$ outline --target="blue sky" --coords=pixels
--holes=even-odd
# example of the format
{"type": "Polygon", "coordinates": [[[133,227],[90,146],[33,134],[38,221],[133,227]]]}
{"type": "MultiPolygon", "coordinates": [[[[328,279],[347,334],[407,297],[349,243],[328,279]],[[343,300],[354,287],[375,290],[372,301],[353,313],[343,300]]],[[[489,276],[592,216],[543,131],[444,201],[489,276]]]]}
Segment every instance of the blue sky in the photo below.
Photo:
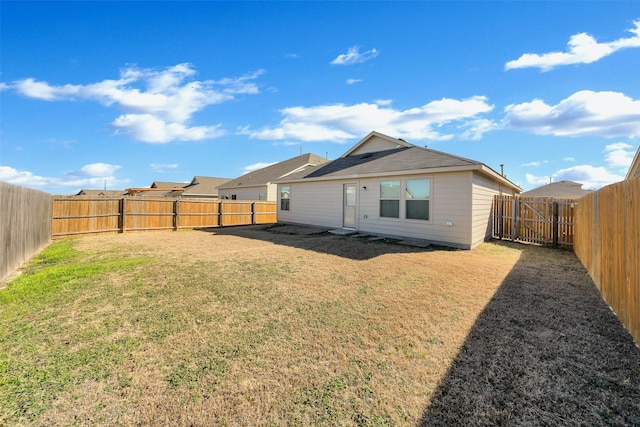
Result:
{"type": "Polygon", "coordinates": [[[57,194],[71,194],[83,189],[146,187],[154,181],[188,182],[196,175],[234,178],[250,170],[309,152],[335,159],[373,130],[420,145],[479,161],[499,172],[501,163],[508,178],[526,190],[554,181],[574,180],[594,189],[623,179],[640,141],[640,2],[61,2],[0,2],[1,73],[0,78],[0,180],[57,194]]]}

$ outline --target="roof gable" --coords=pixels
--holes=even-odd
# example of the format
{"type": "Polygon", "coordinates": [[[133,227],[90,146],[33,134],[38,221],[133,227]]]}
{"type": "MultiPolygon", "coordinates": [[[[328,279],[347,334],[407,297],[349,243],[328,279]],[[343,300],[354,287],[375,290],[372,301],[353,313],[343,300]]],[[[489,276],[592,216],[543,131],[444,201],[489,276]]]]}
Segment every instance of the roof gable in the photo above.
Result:
{"type": "Polygon", "coordinates": [[[368,152],[341,157],[333,161],[287,177],[295,179],[300,178],[338,177],[393,172],[402,173],[406,171],[425,170],[437,168],[478,166],[482,163],[437,151],[414,146],[374,152],[368,152]]]}
{"type": "Polygon", "coordinates": [[[279,178],[302,171],[309,167],[326,163],[327,159],[311,153],[307,153],[248,173],[227,182],[219,187],[221,189],[231,189],[241,187],[263,186],[269,184],[279,178]]]}
{"type": "Polygon", "coordinates": [[[409,147],[414,145],[403,140],[390,137],[374,131],[372,131],[367,136],[357,143],[350,149],[341,156],[342,157],[389,150],[402,147],[409,147]]]}
{"type": "Polygon", "coordinates": [[[626,176],[626,179],[630,179],[636,177],[640,177],[640,146],[639,146],[631,165],[628,172],[626,176]]]}

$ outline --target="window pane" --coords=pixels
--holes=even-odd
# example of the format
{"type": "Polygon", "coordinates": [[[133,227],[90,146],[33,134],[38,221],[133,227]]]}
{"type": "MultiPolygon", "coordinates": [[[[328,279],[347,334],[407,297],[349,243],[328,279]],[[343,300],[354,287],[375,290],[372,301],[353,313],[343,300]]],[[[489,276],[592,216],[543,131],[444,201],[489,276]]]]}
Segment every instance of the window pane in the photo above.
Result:
{"type": "Polygon", "coordinates": [[[290,200],[285,198],[281,199],[281,210],[285,211],[289,211],[289,204],[290,200]]]}
{"type": "Polygon", "coordinates": [[[380,199],[400,199],[400,181],[393,180],[395,181],[380,181],[380,199]]]}
{"type": "Polygon", "coordinates": [[[416,219],[429,220],[429,200],[406,200],[406,219],[416,219]]]}
{"type": "Polygon", "coordinates": [[[430,179],[421,179],[417,180],[406,180],[406,199],[428,199],[430,196],[430,179]]]}
{"type": "Polygon", "coordinates": [[[345,188],[345,205],[348,207],[352,207],[356,206],[356,186],[354,185],[346,185],[345,188]]]}
{"type": "Polygon", "coordinates": [[[284,186],[281,186],[280,189],[281,199],[289,199],[290,195],[290,186],[288,185],[284,186]]]}
{"type": "Polygon", "coordinates": [[[380,200],[380,217],[384,217],[399,218],[399,200],[380,200]]]}

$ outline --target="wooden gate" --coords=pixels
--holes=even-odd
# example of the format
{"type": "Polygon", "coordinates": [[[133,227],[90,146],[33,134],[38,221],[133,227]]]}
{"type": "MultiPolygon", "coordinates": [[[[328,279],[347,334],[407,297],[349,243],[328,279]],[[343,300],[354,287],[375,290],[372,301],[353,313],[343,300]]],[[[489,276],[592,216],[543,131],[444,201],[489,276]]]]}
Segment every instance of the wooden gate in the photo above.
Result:
{"type": "Polygon", "coordinates": [[[560,246],[573,247],[574,225],[574,211],[577,201],[569,199],[558,199],[533,197],[527,198],[498,195],[494,197],[493,216],[493,226],[492,233],[494,238],[523,241],[556,247],[560,246]]]}

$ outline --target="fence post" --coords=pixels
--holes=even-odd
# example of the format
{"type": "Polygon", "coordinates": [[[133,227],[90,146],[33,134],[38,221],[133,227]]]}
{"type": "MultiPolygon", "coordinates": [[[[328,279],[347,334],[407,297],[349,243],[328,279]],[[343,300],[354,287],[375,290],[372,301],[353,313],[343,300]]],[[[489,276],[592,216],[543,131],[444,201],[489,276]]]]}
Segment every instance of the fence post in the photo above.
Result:
{"type": "Polygon", "coordinates": [[[220,201],[219,210],[219,225],[221,228],[225,225],[223,223],[224,221],[224,202],[222,201],[220,201]]]}
{"type": "Polygon", "coordinates": [[[558,226],[559,228],[558,220],[559,222],[558,215],[558,202],[554,200],[553,205],[552,233],[553,247],[557,249],[558,243],[558,226]]]}
{"type": "Polygon", "coordinates": [[[173,212],[174,213],[173,222],[174,231],[177,231],[179,228],[179,205],[180,199],[176,199],[174,203],[174,207],[173,212]]]}
{"type": "Polygon", "coordinates": [[[498,201],[498,235],[501,240],[503,238],[504,230],[504,200],[501,196],[497,201],[498,201]]]}
{"type": "Polygon", "coordinates": [[[120,225],[119,223],[120,232],[123,233],[125,232],[126,218],[125,212],[126,210],[126,197],[121,198],[120,207],[120,215],[119,219],[120,225]]]}
{"type": "Polygon", "coordinates": [[[256,223],[256,210],[255,208],[256,202],[252,202],[251,207],[251,221],[252,225],[255,225],[256,223]]]}

